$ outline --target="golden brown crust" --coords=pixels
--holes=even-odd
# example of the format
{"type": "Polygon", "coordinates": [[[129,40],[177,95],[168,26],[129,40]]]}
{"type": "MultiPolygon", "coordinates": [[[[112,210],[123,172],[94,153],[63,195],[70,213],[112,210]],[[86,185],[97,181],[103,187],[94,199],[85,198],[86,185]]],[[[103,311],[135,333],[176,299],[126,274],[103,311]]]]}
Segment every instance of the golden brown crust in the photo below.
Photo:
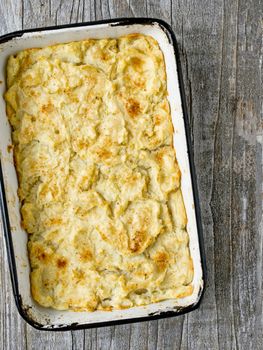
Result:
{"type": "Polygon", "coordinates": [[[192,293],[193,266],[188,247],[187,220],[180,185],[180,172],[173,147],[173,131],[167,94],[164,59],[156,41],[151,37],[138,34],[132,34],[116,39],[88,40],[23,51],[9,58],[7,66],[7,90],[5,95],[8,117],[13,130],[14,158],[19,181],[19,198],[21,203],[22,225],[29,234],[28,248],[31,266],[31,288],[34,299],[42,305],[59,309],[86,310],[90,311],[122,309],[172,298],[183,297],[192,293]]]}

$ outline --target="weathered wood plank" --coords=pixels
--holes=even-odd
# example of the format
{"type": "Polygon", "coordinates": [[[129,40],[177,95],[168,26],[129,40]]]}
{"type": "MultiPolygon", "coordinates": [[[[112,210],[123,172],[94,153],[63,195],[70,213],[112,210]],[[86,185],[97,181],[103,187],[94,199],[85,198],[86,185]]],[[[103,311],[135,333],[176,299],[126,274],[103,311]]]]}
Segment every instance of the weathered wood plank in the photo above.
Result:
{"type": "Polygon", "coordinates": [[[263,222],[262,218],[263,164],[263,120],[261,112],[262,88],[262,0],[201,1],[185,0],[135,0],[2,0],[0,4],[0,34],[18,29],[119,17],[140,16],[159,17],[172,24],[178,40],[186,91],[203,220],[208,272],[208,287],[201,307],[190,314],[176,318],[128,325],[64,333],[39,332],[24,323],[17,313],[12,296],[9,274],[2,243],[0,249],[1,272],[0,299],[0,348],[11,349],[169,349],[262,349],[262,240],[263,222]]]}
{"type": "MultiPolygon", "coordinates": [[[[257,315],[261,311],[261,328],[262,326],[262,312],[259,308],[262,301],[262,290],[259,284],[261,275],[257,269],[257,263],[262,262],[262,234],[263,230],[259,231],[257,212],[257,175],[262,168],[257,161],[257,137],[263,135],[263,124],[262,111],[260,107],[260,99],[262,102],[262,77],[261,73],[262,57],[260,62],[262,35],[259,24],[263,17],[262,1],[257,1],[239,1],[238,6],[238,16],[235,66],[236,70],[235,83],[236,89],[235,100],[233,104],[234,116],[233,145],[232,166],[231,170],[232,176],[231,227],[232,249],[232,259],[231,263],[232,269],[233,313],[233,322],[235,329],[238,348],[251,349],[263,347],[262,332],[258,332],[260,325],[257,315]]],[[[261,150],[261,163],[262,161],[262,148],[261,150]]],[[[261,199],[261,211],[262,209],[262,197],[261,199]]]]}
{"type": "Polygon", "coordinates": [[[187,315],[182,335],[182,348],[206,348],[207,344],[213,344],[213,349],[221,349],[218,339],[217,318],[217,309],[215,295],[215,278],[214,274],[215,264],[214,256],[213,221],[210,205],[211,191],[213,180],[212,175],[214,152],[214,127],[217,117],[222,51],[223,1],[209,1],[203,2],[202,6],[193,6],[193,1],[173,2],[172,17],[173,27],[177,36],[182,63],[189,116],[192,133],[192,141],[197,172],[198,184],[201,206],[207,262],[208,288],[205,294],[203,302],[199,310],[187,315]]]}
{"type": "MultiPolygon", "coordinates": [[[[22,350],[26,348],[26,326],[17,311],[14,300],[10,281],[9,270],[2,231],[1,217],[0,219],[0,273],[0,349],[8,349],[6,350],[15,349],[22,350]],[[18,338],[20,342],[16,342],[18,338]]],[[[9,0],[0,1],[0,14],[1,18],[0,25],[0,35],[16,30],[22,29],[22,8],[20,0],[9,1],[9,0]]]]}
{"type": "Polygon", "coordinates": [[[13,1],[6,0],[2,0],[0,3],[0,12],[2,16],[1,15],[0,35],[13,31],[18,30],[22,28],[23,8],[21,1],[22,0],[11,0],[13,1]]]}

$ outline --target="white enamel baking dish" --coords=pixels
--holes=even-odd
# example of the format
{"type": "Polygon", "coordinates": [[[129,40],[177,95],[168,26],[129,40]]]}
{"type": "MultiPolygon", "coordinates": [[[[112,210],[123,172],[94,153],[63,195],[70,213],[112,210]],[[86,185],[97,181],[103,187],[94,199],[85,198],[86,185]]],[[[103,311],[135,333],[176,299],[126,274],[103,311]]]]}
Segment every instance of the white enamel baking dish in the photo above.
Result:
{"type": "Polygon", "coordinates": [[[4,231],[14,295],[19,313],[30,324],[38,329],[49,330],[68,330],[101,326],[105,325],[146,320],[178,315],[195,309],[199,304],[204,288],[204,261],[202,243],[201,223],[193,161],[190,144],[190,135],[186,112],[184,93],[177,46],[174,35],[169,25],[158,19],[136,18],[138,19],[120,19],[32,30],[17,32],[0,37],[0,154],[1,158],[0,177],[0,202],[4,231]],[[181,299],[169,300],[140,307],[115,311],[75,312],[69,311],[57,311],[39,306],[31,297],[29,276],[30,268],[27,253],[27,233],[21,228],[20,221],[19,203],[17,193],[18,184],[13,159],[13,155],[10,151],[11,137],[9,124],[7,120],[3,95],[6,88],[5,83],[5,69],[8,56],[26,48],[41,47],[58,43],[82,40],[89,38],[103,38],[116,37],[131,33],[141,33],[150,35],[157,40],[165,58],[169,99],[174,129],[174,144],[178,161],[182,174],[182,189],[188,220],[187,228],[190,238],[190,249],[194,265],[194,277],[193,281],[194,291],[192,295],[181,299]]]}

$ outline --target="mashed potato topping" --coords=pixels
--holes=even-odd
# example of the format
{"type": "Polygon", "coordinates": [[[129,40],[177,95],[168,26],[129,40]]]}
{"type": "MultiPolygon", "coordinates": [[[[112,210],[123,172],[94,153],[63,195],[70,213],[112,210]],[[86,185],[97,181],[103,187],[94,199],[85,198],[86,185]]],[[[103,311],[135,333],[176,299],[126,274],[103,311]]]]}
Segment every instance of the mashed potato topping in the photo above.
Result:
{"type": "Polygon", "coordinates": [[[109,310],[143,305],[167,299],[184,297],[192,293],[193,266],[189,251],[186,227],[187,220],[180,185],[180,173],[173,145],[173,129],[167,97],[166,77],[164,59],[156,41],[151,37],[138,34],[134,34],[115,39],[86,40],[42,48],[24,50],[9,58],[7,66],[7,91],[5,95],[8,116],[13,132],[14,154],[19,183],[19,196],[21,204],[22,224],[28,235],[28,248],[31,267],[31,288],[34,299],[43,306],[57,309],[88,310],[109,310]]]}

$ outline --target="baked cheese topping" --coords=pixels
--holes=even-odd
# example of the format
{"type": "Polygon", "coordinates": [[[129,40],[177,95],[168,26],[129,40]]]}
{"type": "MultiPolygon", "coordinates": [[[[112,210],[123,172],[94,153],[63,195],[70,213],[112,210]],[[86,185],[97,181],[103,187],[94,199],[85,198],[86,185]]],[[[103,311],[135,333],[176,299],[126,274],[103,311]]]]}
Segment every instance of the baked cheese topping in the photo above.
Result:
{"type": "Polygon", "coordinates": [[[158,44],[152,37],[139,34],[133,34],[116,39],[88,40],[23,51],[9,58],[7,66],[7,91],[5,95],[8,116],[13,132],[14,154],[19,183],[18,195],[21,203],[22,225],[28,233],[28,248],[31,267],[31,287],[33,298],[43,306],[63,310],[111,310],[148,304],[167,299],[184,297],[192,293],[193,266],[189,251],[186,227],[187,220],[180,185],[180,173],[173,145],[173,129],[167,97],[166,77],[164,59],[158,44]]]}

